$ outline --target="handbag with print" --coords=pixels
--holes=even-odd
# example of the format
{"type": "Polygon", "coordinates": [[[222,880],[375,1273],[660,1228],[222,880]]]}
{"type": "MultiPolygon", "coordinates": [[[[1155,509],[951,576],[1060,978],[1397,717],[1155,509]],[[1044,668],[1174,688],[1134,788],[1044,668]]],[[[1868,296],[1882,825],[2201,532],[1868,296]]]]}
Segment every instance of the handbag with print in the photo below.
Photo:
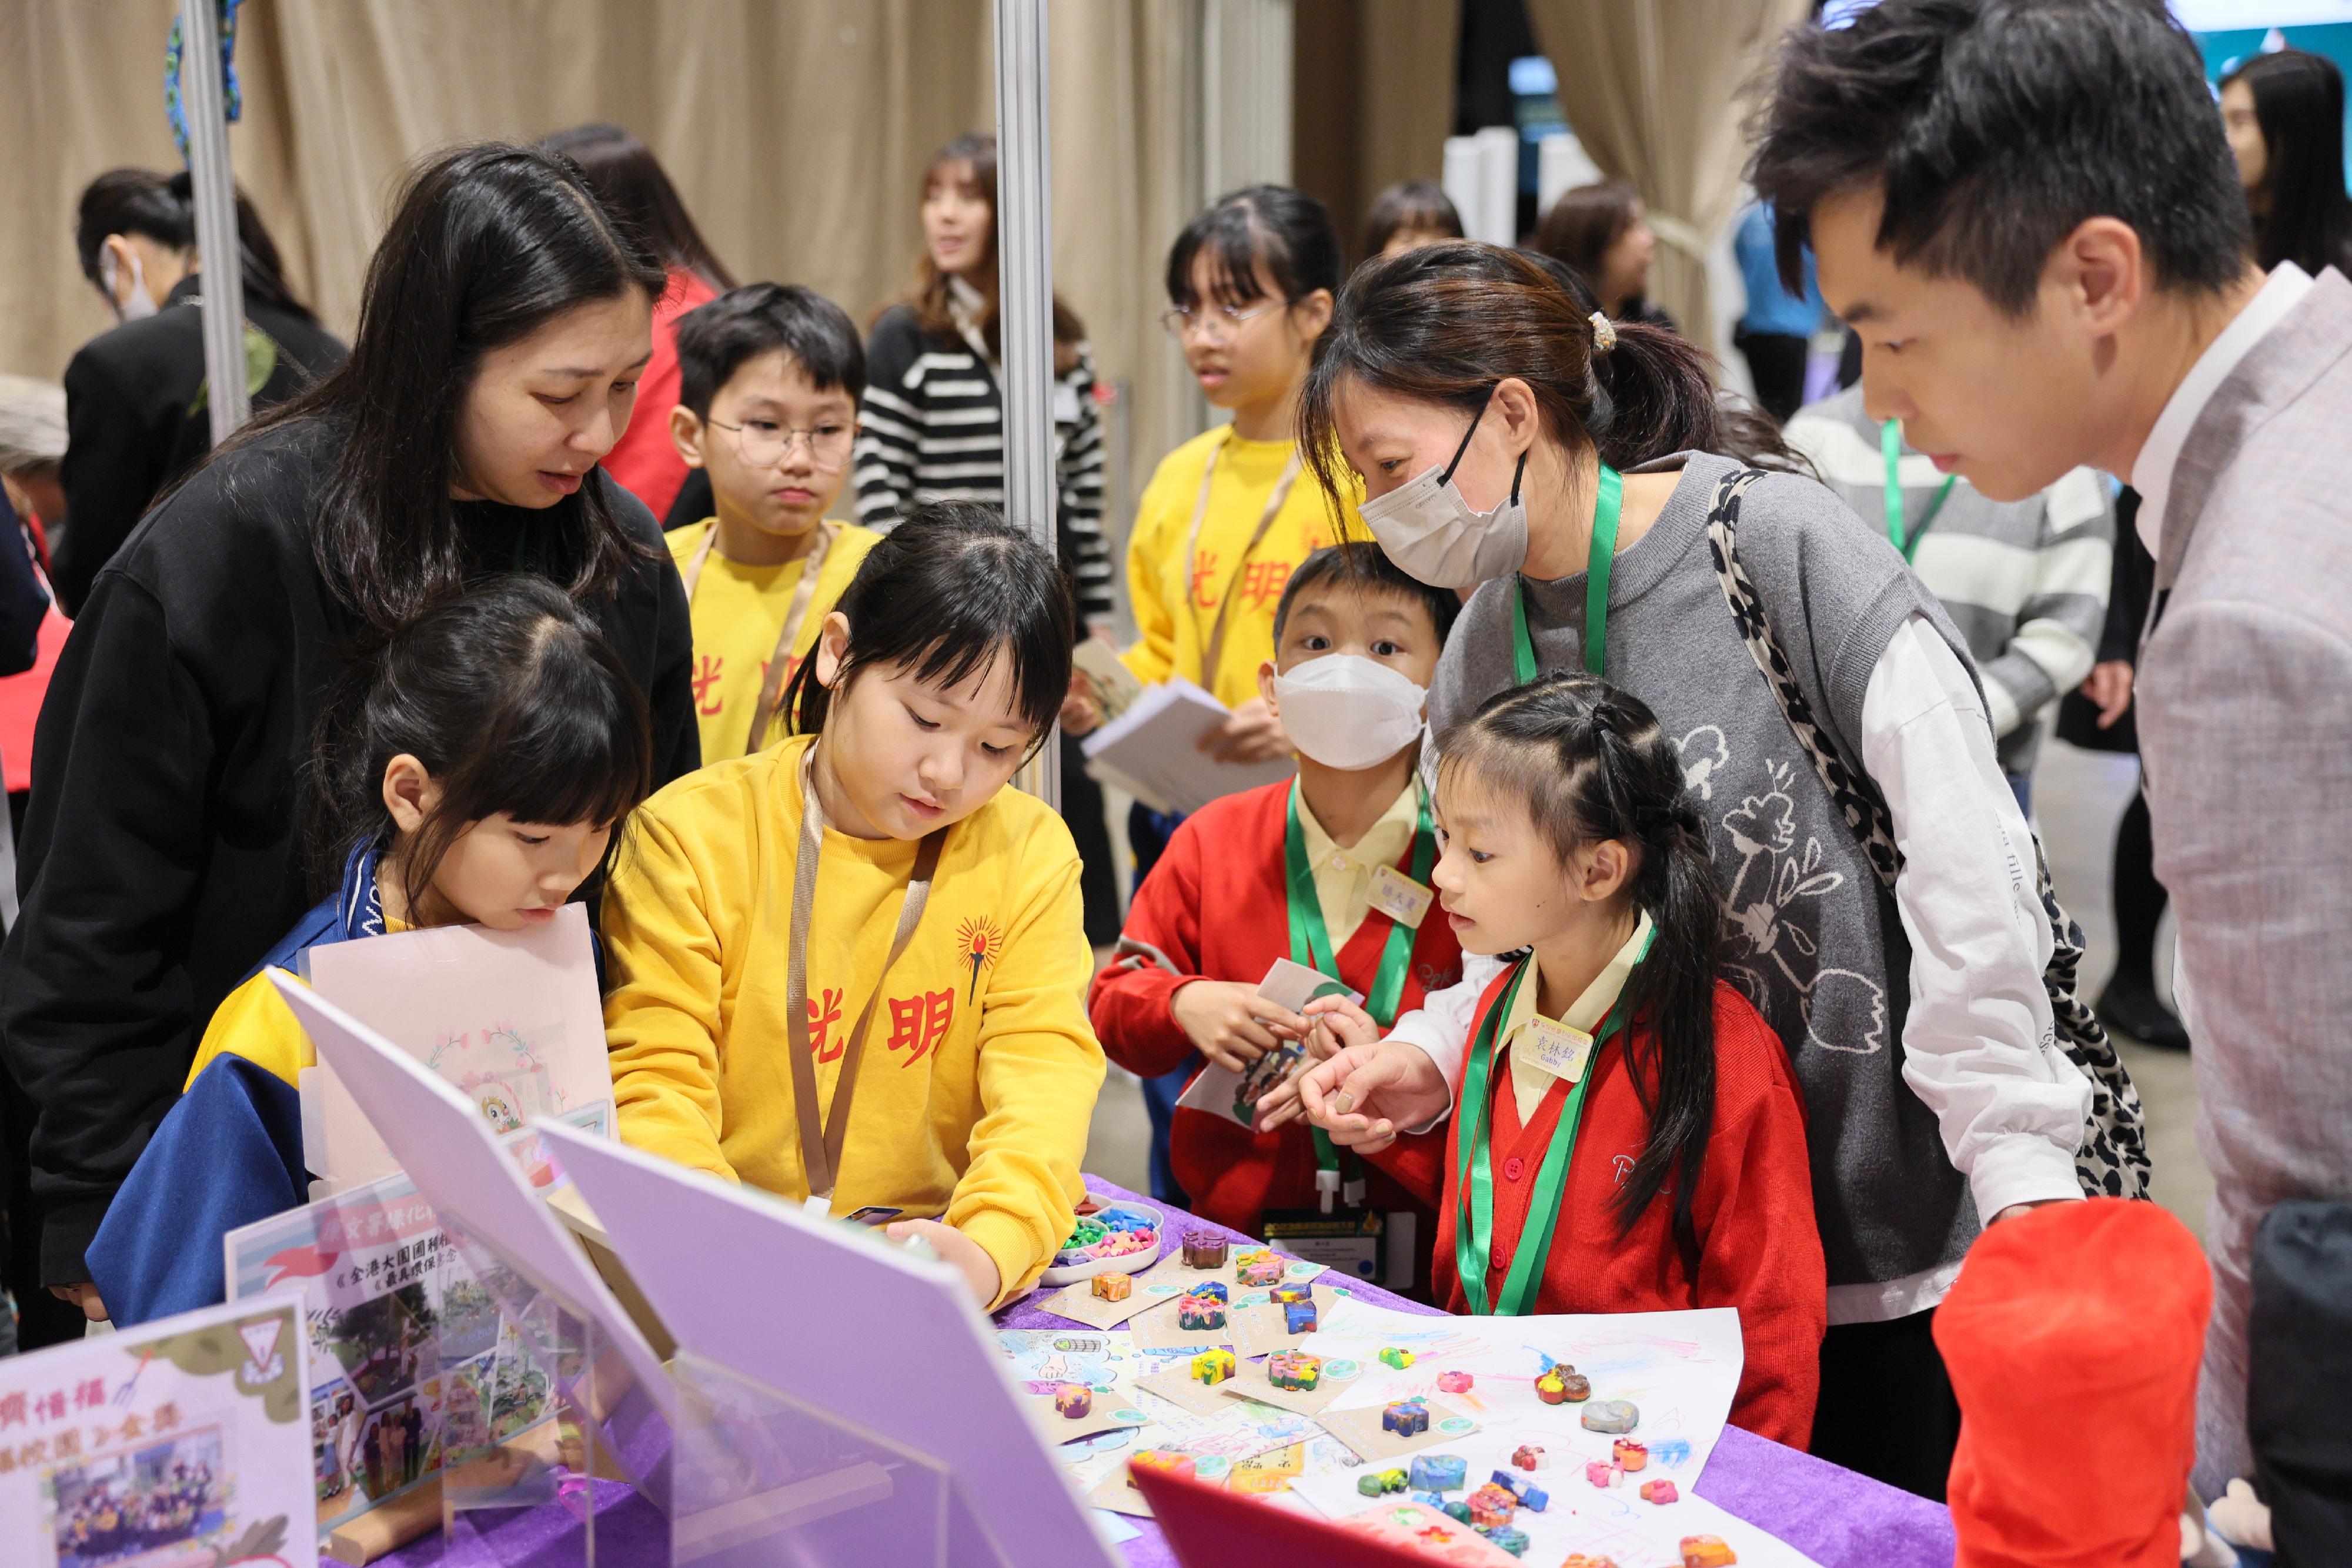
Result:
{"type": "MultiPolygon", "coordinates": [[[[2038,833],[2034,833],[2038,894],[2054,936],[2053,953],[2043,977],[2060,1046],[2093,1085],[2093,1104],[2075,1158],[2078,1176],[2085,1195],[2147,1198],[2151,1166],[2146,1151],[2144,1112],[2137,1092],[2100,1022],[2076,994],[2076,978],[2084,953],[2083,932],[2059,904],[2038,833]]],[[[1845,763],[1820,726],[1773,632],[1770,620],[1735,553],[1739,500],[1763,473],[1750,468],[1727,476],[1716,488],[1707,522],[1708,547],[1722,591],[1749,650],[1793,733],[1890,895],[1903,863],[1887,806],[1870,779],[1845,763]]]]}

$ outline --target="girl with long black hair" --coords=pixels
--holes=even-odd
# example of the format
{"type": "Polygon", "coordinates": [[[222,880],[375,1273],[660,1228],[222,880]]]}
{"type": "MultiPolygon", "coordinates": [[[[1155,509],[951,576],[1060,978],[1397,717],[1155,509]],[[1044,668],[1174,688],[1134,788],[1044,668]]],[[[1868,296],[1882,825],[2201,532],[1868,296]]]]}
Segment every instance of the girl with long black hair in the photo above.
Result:
{"type": "MultiPolygon", "coordinates": [[[[1663,329],[1611,320],[1538,258],[1458,241],[1365,266],[1349,280],[1301,399],[1301,446],[1337,491],[1363,482],[1362,522],[1398,565],[1433,585],[1473,589],[1430,690],[1430,718],[1439,739],[1494,694],[1558,668],[1603,674],[1658,716],[1706,818],[1727,904],[1726,972],[1782,1038],[1810,1105],[1814,1197],[1831,1283],[1815,1451],[1939,1497],[1958,1426],[1928,1316],[1980,1225],[2016,1207],[2075,1197],[2092,1089],[2053,1035],[2053,928],[2036,887],[2037,847],[2002,774],[1966,643],[1891,545],[1790,459],[1768,423],[1722,406],[1702,352],[1663,329]]],[[[1468,981],[1428,1002],[1431,1014],[1474,1006],[1468,981]]]]}
{"type": "Polygon", "coordinates": [[[0,958],[0,1026],[8,1069],[37,1109],[30,1156],[44,1207],[43,1282],[83,1286],[83,1254],[120,1183],[181,1089],[205,1019],[317,896],[303,878],[299,776],[327,689],[360,633],[387,634],[488,571],[543,577],[593,616],[651,710],[656,784],[697,765],[688,608],[650,515],[595,468],[627,421],[664,273],[564,162],[521,147],[483,143],[436,154],[412,178],[371,265],[352,360],[314,390],[240,433],[158,503],[153,519],[100,576],[62,655],[44,707],[20,875],[24,912],[0,958]]]}
{"type": "MultiPolygon", "coordinates": [[[[1555,674],[1493,696],[1449,740],[1437,773],[1435,891],[1466,956],[1475,1011],[1451,1020],[1447,1046],[1466,1066],[1447,1151],[1433,1270],[1437,1298],[1454,1311],[1504,1314],[1636,1312],[1723,1306],[1738,1308],[1747,1353],[1731,1419],[1773,1439],[1802,1447],[1811,1430],[1825,1317],[1822,1249],[1814,1220],[1802,1108],[1786,1050],[1752,1005],[1716,972],[1724,919],[1705,822],[1689,796],[1674,741],[1642,701],[1589,675],[1555,674]]],[[[1345,1049],[1313,1071],[1306,1092],[1320,1123],[1360,1149],[1390,1141],[1340,1099],[1378,1056],[1396,1057],[1420,1095],[1418,1122],[1444,1113],[1450,1094],[1433,1058],[1412,1044],[1388,1040],[1360,1007],[1336,996],[1307,1006],[1345,1049]]],[[[1391,1089],[1381,1104],[1395,1125],[1403,1098],[1391,1089]]]]}
{"type": "Polygon", "coordinates": [[[2222,78],[2220,106],[2253,219],[2257,262],[2266,272],[2287,261],[2315,276],[2326,267],[2352,266],[2352,197],[2347,197],[2344,166],[2345,90],[2342,73],[2333,60],[2308,51],[2286,49],[2254,55],[2222,78]]]}

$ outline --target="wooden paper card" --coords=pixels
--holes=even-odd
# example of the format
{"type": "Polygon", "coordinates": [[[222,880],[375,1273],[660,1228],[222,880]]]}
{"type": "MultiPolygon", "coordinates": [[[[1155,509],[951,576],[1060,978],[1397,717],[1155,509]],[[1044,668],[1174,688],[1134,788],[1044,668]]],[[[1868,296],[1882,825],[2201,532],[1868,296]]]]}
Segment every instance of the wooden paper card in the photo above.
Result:
{"type": "Polygon", "coordinates": [[[1228,1303],[1225,1325],[1213,1329],[1187,1329],[1178,1326],[1178,1296],[1156,1296],[1152,1306],[1128,1321],[1137,1346],[1144,1351],[1195,1350],[1231,1345],[1234,1309],[1228,1303]]]}
{"type": "Polygon", "coordinates": [[[1388,1464],[1416,1452],[1460,1440],[1478,1430],[1478,1423],[1459,1408],[1437,1399],[1426,1400],[1431,1423],[1424,1431],[1406,1437],[1385,1429],[1382,1423],[1385,1406],[1370,1406],[1318,1416],[1326,1430],[1370,1464],[1388,1464]]]}
{"type": "MultiPolygon", "coordinates": [[[[1233,1345],[1239,1355],[1255,1357],[1301,1347],[1307,1341],[1308,1333],[1290,1334],[1283,1307],[1269,1302],[1239,1307],[1229,1320],[1233,1345]]],[[[1333,1285],[1318,1282],[1310,1287],[1319,1322],[1329,1313],[1340,1294],[1333,1285]]],[[[1247,1292],[1245,1296],[1253,1298],[1264,1292],[1247,1292]]]]}
{"type": "Polygon", "coordinates": [[[1034,1303],[1040,1310],[1091,1327],[1108,1330],[1152,1306],[1171,1298],[1171,1293],[1151,1293],[1141,1277],[1136,1278],[1127,1297],[1114,1301],[1093,1294],[1094,1280],[1102,1276],[1093,1276],[1072,1282],[1034,1303]]]}
{"type": "Polygon", "coordinates": [[[1353,1362],[1327,1363],[1317,1387],[1309,1391],[1276,1387],[1269,1380],[1265,1363],[1244,1361],[1237,1365],[1236,1376],[1217,1386],[1226,1396],[1253,1399],[1325,1422],[1322,1411],[1352,1381],[1356,1369],[1353,1362]],[[1330,1368],[1337,1364],[1348,1376],[1333,1377],[1330,1368]]]}
{"type": "Polygon", "coordinates": [[[1049,1445],[1066,1443],[1123,1427],[1136,1427],[1147,1425],[1150,1417],[1119,1391],[1091,1390],[1092,1403],[1088,1415],[1076,1418],[1066,1417],[1056,1409],[1053,1394],[1027,1394],[1022,1402],[1034,1427],[1049,1445]]]}
{"type": "Polygon", "coordinates": [[[1230,1407],[1230,1403],[1223,1396],[1223,1384],[1207,1385],[1192,1376],[1189,1360],[1177,1360],[1172,1365],[1139,1379],[1137,1386],[1170,1402],[1193,1415],[1214,1416],[1230,1407]]]}

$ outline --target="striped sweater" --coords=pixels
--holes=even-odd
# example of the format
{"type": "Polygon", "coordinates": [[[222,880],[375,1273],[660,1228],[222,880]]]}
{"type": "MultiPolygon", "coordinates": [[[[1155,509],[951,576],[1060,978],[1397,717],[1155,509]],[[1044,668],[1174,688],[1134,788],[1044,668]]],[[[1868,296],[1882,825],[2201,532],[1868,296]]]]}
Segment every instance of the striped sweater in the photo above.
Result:
{"type": "MultiPolygon", "coordinates": [[[[2013,503],[1994,502],[1958,478],[1918,543],[1914,570],[1960,630],[1981,674],[2001,767],[2014,775],[2032,771],[2043,710],[2087,677],[2103,632],[2115,533],[2113,507],[2105,479],[2087,468],[2076,468],[2033,498],[2013,503]]],[[[1784,429],[1788,443],[1810,460],[1823,481],[1875,529],[1885,529],[1885,471],[1879,425],[1865,415],[1858,385],[1801,411],[1784,429]]],[[[1907,527],[1915,535],[1946,480],[1928,457],[1906,445],[1897,466],[1907,527]]]]}
{"type": "MultiPolygon", "coordinates": [[[[867,346],[868,382],[853,473],[860,523],[884,533],[911,507],[936,500],[964,499],[1002,506],[1003,498],[1003,420],[997,366],[961,339],[943,343],[924,334],[910,306],[894,306],[877,320],[867,346]]],[[[1087,623],[1108,622],[1113,613],[1112,570],[1102,530],[1104,450],[1090,355],[1081,349],[1076,365],[1054,385],[1058,549],[1077,591],[1080,619],[1087,623]]]]}

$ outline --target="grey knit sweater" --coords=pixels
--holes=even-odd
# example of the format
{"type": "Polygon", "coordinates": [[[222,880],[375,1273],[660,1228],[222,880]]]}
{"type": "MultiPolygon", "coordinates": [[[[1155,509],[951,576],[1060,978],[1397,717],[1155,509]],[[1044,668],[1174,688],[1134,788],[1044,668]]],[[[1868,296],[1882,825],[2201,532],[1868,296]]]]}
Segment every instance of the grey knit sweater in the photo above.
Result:
{"type": "MultiPolygon", "coordinates": [[[[1914,569],[1964,635],[1981,674],[2002,768],[2012,773],[2032,772],[2044,710],[2089,674],[2103,629],[2116,525],[2106,483],[2091,470],[2077,468],[2034,498],[2014,503],[1995,502],[1958,479],[1918,542],[1914,569]]],[[[1788,441],[1811,460],[1826,483],[1884,538],[1885,473],[1879,425],[1864,415],[1859,385],[1801,411],[1785,429],[1788,441]]],[[[1915,535],[1945,480],[1927,457],[1906,446],[1897,469],[1908,529],[1915,535]]]]}
{"type": "MultiPolygon", "coordinates": [[[[1789,728],[1724,601],[1704,533],[1713,489],[1737,465],[1724,457],[1687,452],[1649,466],[1683,469],[1682,480],[1650,531],[1617,556],[1611,582],[1605,675],[1650,705],[1676,742],[1694,801],[1705,816],[1729,914],[1723,974],[1742,989],[1787,1044],[1808,1108],[1814,1200],[1832,1285],[1892,1281],[1960,1258],[1979,1226],[1965,1180],[1949,1162],[1935,1116],[1901,1079],[1910,952],[1894,906],[1789,728]]],[[[1967,660],[1959,634],[1885,540],[1812,481],[1773,475],[1747,491],[1741,509],[1738,550],[1813,708],[1845,758],[1859,767],[1863,701],[1872,672],[1899,624],[1922,613],[1967,660]]],[[[1486,583],[1470,601],[1448,640],[1431,695],[1430,716],[1438,737],[1514,680],[1511,578],[1486,583]]],[[[1542,669],[1581,669],[1585,574],[1526,584],[1531,637],[1542,669]]]]}

